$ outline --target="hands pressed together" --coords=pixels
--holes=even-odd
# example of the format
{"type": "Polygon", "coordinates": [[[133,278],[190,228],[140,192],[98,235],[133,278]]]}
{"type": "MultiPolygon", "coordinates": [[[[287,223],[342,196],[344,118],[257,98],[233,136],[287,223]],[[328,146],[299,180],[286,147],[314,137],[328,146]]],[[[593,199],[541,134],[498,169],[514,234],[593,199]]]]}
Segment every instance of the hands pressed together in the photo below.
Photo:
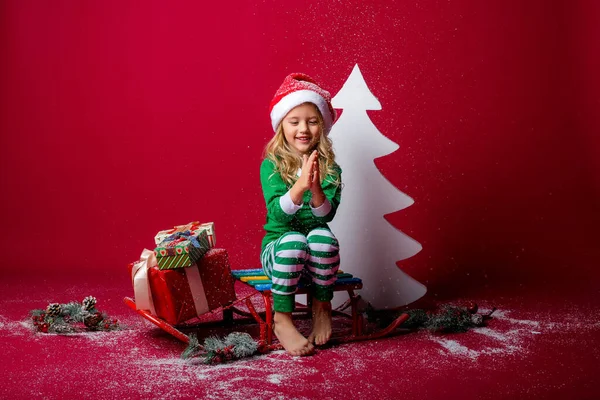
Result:
{"type": "Polygon", "coordinates": [[[303,195],[307,190],[310,190],[312,195],[311,205],[314,207],[318,207],[323,204],[325,197],[321,185],[318,157],[318,151],[314,150],[310,155],[303,154],[302,168],[301,175],[292,188],[291,193],[292,201],[296,204],[301,204],[303,195]]]}

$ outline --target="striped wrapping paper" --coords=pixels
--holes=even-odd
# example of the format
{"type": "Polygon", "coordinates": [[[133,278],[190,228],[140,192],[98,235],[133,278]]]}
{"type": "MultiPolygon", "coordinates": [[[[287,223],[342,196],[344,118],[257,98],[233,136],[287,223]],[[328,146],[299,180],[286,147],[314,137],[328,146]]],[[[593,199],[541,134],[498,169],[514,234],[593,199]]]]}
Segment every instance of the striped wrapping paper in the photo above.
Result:
{"type": "Polygon", "coordinates": [[[194,245],[193,241],[180,238],[173,240],[164,240],[154,251],[156,255],[159,270],[182,268],[194,265],[212,247],[208,235],[208,229],[203,229],[198,231],[192,232],[199,246],[194,245]]]}

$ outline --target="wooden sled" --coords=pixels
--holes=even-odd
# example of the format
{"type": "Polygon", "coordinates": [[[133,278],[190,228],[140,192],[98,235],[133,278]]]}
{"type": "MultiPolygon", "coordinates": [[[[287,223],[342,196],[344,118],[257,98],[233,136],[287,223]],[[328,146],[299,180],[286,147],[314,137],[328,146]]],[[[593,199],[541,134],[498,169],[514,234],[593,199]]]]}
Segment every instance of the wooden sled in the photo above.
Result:
{"type": "MultiPolygon", "coordinates": [[[[232,270],[233,277],[249,289],[250,294],[237,299],[231,303],[222,307],[222,321],[216,321],[193,323],[193,321],[175,326],[146,310],[138,310],[134,300],[128,296],[124,298],[125,304],[144,318],[184,343],[189,344],[191,338],[181,330],[183,330],[218,324],[232,329],[237,324],[258,324],[260,331],[259,343],[265,345],[268,350],[277,350],[282,348],[279,343],[273,343],[273,316],[271,286],[271,282],[260,269],[232,270]],[[264,304],[264,311],[258,311],[252,301],[256,295],[264,304]]],[[[334,292],[346,291],[350,297],[343,307],[333,311],[334,316],[338,316],[351,322],[351,329],[344,334],[335,336],[330,339],[329,344],[338,344],[358,341],[378,339],[409,330],[397,328],[409,318],[408,314],[402,314],[384,329],[370,333],[365,333],[365,322],[362,315],[358,309],[359,296],[355,294],[355,290],[360,290],[362,286],[362,280],[339,270],[337,281],[334,286],[334,292]],[[350,308],[350,315],[341,311],[348,307],[350,308]]],[[[305,305],[297,303],[293,318],[311,318],[311,304],[305,305]]],[[[300,285],[296,294],[305,294],[309,293],[309,287],[300,285]]]]}

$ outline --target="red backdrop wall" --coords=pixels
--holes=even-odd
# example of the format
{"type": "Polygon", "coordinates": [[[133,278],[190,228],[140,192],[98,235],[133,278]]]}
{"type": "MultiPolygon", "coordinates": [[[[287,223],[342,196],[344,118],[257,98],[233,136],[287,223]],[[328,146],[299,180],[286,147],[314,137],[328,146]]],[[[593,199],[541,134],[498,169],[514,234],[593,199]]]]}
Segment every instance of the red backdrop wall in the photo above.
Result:
{"type": "Polygon", "coordinates": [[[357,62],[383,109],[369,114],[380,131],[400,145],[400,149],[376,162],[389,181],[416,200],[413,206],[387,217],[390,222],[424,245],[422,252],[398,265],[429,287],[430,294],[439,298],[475,293],[580,292],[582,287],[596,292],[600,173],[598,127],[599,7],[597,2],[494,1],[412,2],[320,2],[298,1],[284,5],[280,2],[142,2],[5,1],[1,3],[0,152],[2,275],[45,272],[93,274],[103,270],[127,279],[125,265],[137,258],[144,247],[152,246],[155,231],[192,220],[215,221],[219,247],[228,248],[234,267],[257,267],[264,212],[258,175],[262,148],[271,135],[267,105],[284,76],[293,71],[307,72],[336,94],[357,62]]]}

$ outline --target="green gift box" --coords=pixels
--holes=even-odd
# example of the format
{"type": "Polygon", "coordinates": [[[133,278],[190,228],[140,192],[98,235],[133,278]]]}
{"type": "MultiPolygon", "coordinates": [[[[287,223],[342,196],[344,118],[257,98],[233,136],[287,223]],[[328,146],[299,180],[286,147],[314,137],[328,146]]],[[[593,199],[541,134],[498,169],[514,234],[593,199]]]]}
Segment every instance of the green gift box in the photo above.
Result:
{"type": "Polygon", "coordinates": [[[164,239],[154,251],[156,255],[159,270],[174,269],[188,267],[194,265],[211,247],[208,236],[208,229],[201,230],[192,232],[191,231],[177,232],[164,239]]]}

